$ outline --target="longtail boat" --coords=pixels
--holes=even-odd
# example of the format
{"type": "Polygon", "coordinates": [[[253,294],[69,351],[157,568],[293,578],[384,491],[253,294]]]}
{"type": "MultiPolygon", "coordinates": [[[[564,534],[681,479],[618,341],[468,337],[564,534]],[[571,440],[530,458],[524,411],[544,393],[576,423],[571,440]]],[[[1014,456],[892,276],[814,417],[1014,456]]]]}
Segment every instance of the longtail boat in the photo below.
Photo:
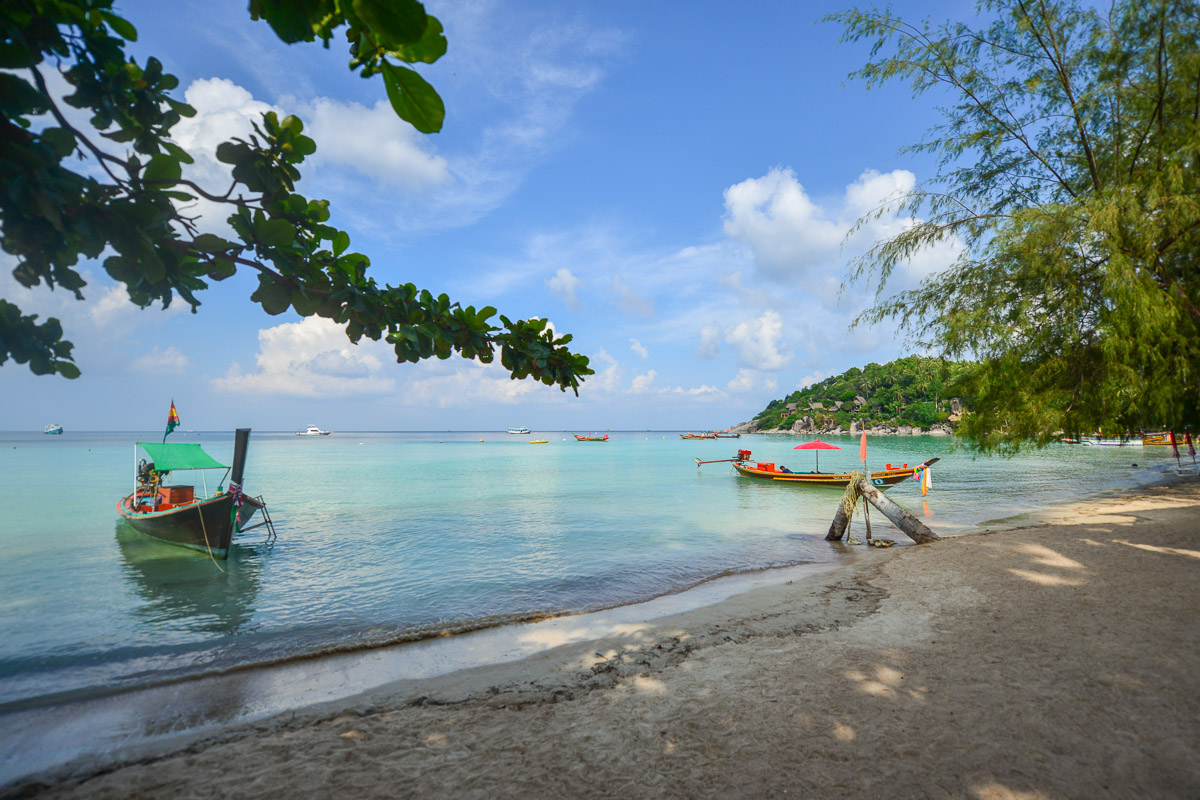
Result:
{"type": "Polygon", "coordinates": [[[607,441],[609,437],[606,433],[602,436],[573,434],[574,438],[578,441],[587,442],[603,442],[607,441]]]}
{"type": "Polygon", "coordinates": [[[250,429],[244,428],[236,430],[234,457],[232,468],[219,463],[197,444],[136,443],[134,452],[135,466],[134,491],[118,503],[117,510],[135,530],[163,542],[199,550],[221,559],[227,558],[234,533],[265,525],[273,532],[273,525],[262,498],[246,496],[241,487],[250,429]],[[224,469],[230,480],[226,489],[220,480],[213,495],[208,495],[205,477],[201,497],[196,497],[195,485],[163,485],[164,479],[173,471],[203,471],[224,469]],[[260,508],[264,519],[255,526],[245,525],[260,508]],[[137,448],[141,448],[151,459],[139,459],[137,448]]]}
{"type": "Polygon", "coordinates": [[[714,439],[718,437],[715,433],[705,432],[706,433],[694,434],[696,433],[679,434],[682,439],[714,439]]]}
{"type": "MultiPolygon", "coordinates": [[[[844,489],[850,483],[851,473],[785,472],[772,463],[731,460],[733,466],[740,476],[774,481],[783,483],[844,489]]],[[[879,488],[887,488],[913,477],[917,472],[930,466],[941,459],[936,456],[921,464],[910,467],[890,468],[870,473],[871,484],[879,488]]]]}

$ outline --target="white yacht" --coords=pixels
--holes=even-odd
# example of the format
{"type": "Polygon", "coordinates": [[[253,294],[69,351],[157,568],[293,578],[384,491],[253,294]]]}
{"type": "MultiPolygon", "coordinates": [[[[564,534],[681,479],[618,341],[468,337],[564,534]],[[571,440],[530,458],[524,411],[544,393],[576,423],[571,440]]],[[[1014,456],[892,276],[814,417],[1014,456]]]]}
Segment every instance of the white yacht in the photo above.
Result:
{"type": "Polygon", "coordinates": [[[331,434],[331,431],[327,430],[321,430],[318,426],[310,424],[308,425],[306,430],[297,432],[296,435],[301,436],[326,436],[331,434]]]}

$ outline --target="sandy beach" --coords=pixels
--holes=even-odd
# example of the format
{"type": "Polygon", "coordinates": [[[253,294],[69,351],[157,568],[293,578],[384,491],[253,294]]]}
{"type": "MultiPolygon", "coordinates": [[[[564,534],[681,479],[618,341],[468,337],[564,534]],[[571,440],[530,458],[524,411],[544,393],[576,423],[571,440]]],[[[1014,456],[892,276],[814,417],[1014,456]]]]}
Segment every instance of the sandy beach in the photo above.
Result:
{"type": "Polygon", "coordinates": [[[75,777],[28,781],[8,788],[4,796],[72,798],[351,797],[867,797],[998,798],[1198,797],[1200,789],[1200,482],[1190,481],[1102,498],[927,546],[863,552],[857,563],[805,579],[753,590],[708,607],[631,626],[609,639],[558,647],[521,661],[395,684],[343,702],[220,732],[185,749],[75,777]]]}

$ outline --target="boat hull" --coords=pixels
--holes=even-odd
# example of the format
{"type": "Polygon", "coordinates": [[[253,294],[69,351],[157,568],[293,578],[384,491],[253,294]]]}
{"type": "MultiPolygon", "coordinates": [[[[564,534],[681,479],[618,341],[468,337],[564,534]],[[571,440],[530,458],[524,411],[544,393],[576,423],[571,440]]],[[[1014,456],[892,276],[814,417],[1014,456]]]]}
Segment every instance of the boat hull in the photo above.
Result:
{"type": "MultiPolygon", "coordinates": [[[[848,486],[851,478],[851,473],[785,473],[762,470],[737,463],[732,463],[740,476],[795,485],[843,489],[848,486]]],[[[871,473],[870,480],[875,487],[885,489],[911,478],[919,469],[931,465],[940,459],[934,458],[914,467],[885,470],[871,473]]]]}
{"type": "Polygon", "coordinates": [[[117,507],[118,511],[138,532],[163,542],[204,552],[223,559],[227,558],[233,534],[251,518],[258,505],[247,497],[239,509],[235,525],[232,511],[233,495],[223,494],[221,496],[157,511],[143,511],[131,507],[132,495],[123,498],[117,507]]]}

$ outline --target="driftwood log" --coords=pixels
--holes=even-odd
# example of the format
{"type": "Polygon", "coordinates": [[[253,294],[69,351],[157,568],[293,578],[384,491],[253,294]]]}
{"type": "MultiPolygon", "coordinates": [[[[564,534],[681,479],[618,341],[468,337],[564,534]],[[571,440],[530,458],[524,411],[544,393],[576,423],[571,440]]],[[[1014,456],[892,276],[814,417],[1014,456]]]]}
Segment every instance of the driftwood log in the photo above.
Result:
{"type": "MultiPolygon", "coordinates": [[[[861,477],[850,487],[865,499],[915,542],[921,544],[936,540],[940,538],[917,518],[887,497],[875,487],[865,477],[861,477]]],[[[827,541],[840,541],[845,533],[850,521],[853,505],[850,512],[847,511],[847,503],[840,503],[826,537],[827,541]]]]}

